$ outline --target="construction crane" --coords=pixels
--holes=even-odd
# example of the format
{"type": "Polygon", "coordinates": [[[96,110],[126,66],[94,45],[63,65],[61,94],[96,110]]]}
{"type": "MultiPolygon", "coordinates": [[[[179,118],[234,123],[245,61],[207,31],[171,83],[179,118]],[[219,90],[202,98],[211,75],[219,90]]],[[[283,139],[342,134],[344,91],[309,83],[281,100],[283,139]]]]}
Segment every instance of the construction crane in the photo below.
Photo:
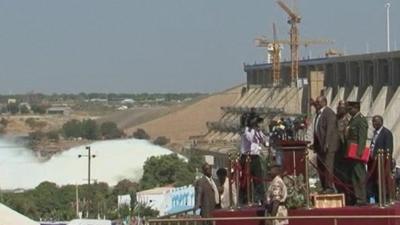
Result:
{"type": "Polygon", "coordinates": [[[273,23],[273,36],[274,40],[272,44],[273,60],[273,86],[275,86],[279,85],[280,75],[280,61],[281,53],[280,55],[281,49],[281,44],[277,42],[277,33],[275,23],[273,23]]]}
{"type": "Polygon", "coordinates": [[[271,63],[272,61],[272,65],[273,77],[272,75],[273,82],[273,86],[277,86],[279,84],[280,74],[280,66],[281,48],[281,44],[277,39],[277,33],[275,23],[273,23],[273,39],[272,41],[268,40],[265,36],[259,37],[255,39],[255,45],[258,47],[262,47],[267,49],[267,63],[271,63]]]}
{"type": "Polygon", "coordinates": [[[299,32],[297,24],[299,24],[302,18],[291,9],[281,0],[277,0],[277,4],[288,14],[289,18],[288,22],[290,25],[290,38],[291,60],[291,76],[292,86],[295,86],[296,83],[298,78],[299,68],[299,59],[298,55],[299,41],[299,32]]]}
{"type": "MultiPolygon", "coordinates": [[[[264,47],[268,49],[268,50],[272,50],[272,60],[273,78],[273,82],[274,86],[280,85],[279,84],[280,78],[280,58],[282,45],[291,45],[291,41],[289,40],[278,40],[277,37],[275,24],[273,24],[273,28],[274,38],[275,39],[271,40],[264,36],[258,37],[255,38],[255,43],[257,47],[264,47]]],[[[299,40],[298,43],[299,46],[303,46],[306,48],[311,45],[324,44],[330,44],[334,43],[334,41],[326,39],[309,39],[299,40]]],[[[292,65],[292,70],[293,68],[293,63],[292,65]]]]}

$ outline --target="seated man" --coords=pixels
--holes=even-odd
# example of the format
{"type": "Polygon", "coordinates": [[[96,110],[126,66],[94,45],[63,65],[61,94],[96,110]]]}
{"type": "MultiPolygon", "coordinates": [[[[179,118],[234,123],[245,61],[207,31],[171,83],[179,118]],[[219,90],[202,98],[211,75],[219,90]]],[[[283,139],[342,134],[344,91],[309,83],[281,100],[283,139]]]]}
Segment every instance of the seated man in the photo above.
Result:
{"type": "MultiPolygon", "coordinates": [[[[281,169],[279,165],[275,165],[271,168],[270,172],[273,179],[270,184],[267,191],[266,196],[266,203],[265,207],[267,216],[278,217],[284,217],[288,216],[286,206],[285,208],[285,203],[287,196],[287,188],[285,184],[280,176],[281,174],[281,169]]],[[[288,220],[273,220],[271,225],[281,225],[288,224],[288,220]]]]}

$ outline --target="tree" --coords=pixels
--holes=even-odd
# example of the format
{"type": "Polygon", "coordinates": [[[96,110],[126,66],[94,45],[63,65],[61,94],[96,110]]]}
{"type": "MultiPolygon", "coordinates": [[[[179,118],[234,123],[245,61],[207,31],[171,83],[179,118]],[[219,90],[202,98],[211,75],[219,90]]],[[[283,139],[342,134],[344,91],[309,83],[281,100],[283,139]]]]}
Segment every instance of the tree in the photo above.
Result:
{"type": "Polygon", "coordinates": [[[151,138],[150,137],[144,129],[140,128],[139,128],[133,133],[133,137],[137,139],[143,139],[147,140],[151,138]]]}
{"type": "Polygon", "coordinates": [[[63,125],[62,129],[63,133],[66,138],[71,138],[71,137],[75,138],[82,137],[83,135],[82,130],[82,126],[81,122],[75,119],[68,121],[63,125]]]}
{"type": "Polygon", "coordinates": [[[59,210],[61,206],[60,207],[59,198],[62,197],[58,195],[58,186],[54,183],[46,181],[41,183],[34,189],[32,194],[33,198],[38,206],[39,206],[38,211],[41,216],[44,216],[41,218],[47,220],[56,219],[57,215],[57,210],[59,210]]]}
{"type": "Polygon", "coordinates": [[[170,139],[169,139],[164,136],[160,136],[156,138],[153,142],[153,144],[161,146],[163,146],[169,143],[170,141],[170,139]]]}
{"type": "Polygon", "coordinates": [[[87,119],[82,121],[82,136],[85,138],[89,140],[95,140],[99,139],[100,135],[100,132],[99,127],[96,121],[91,119],[87,119]]]}
{"type": "Polygon", "coordinates": [[[123,131],[122,131],[118,128],[116,123],[114,122],[108,121],[110,122],[105,122],[101,124],[100,129],[101,136],[105,139],[112,139],[121,138],[123,135],[123,131]]]}
{"type": "Polygon", "coordinates": [[[36,114],[45,114],[46,112],[48,107],[44,105],[42,105],[35,104],[31,106],[31,110],[36,114]]]}
{"type": "Polygon", "coordinates": [[[188,164],[183,158],[179,158],[177,154],[169,154],[171,155],[153,156],[146,160],[143,167],[143,176],[140,182],[140,187],[143,189],[147,189],[159,186],[164,186],[169,184],[173,184],[176,186],[188,185],[193,183],[195,176],[195,172],[190,169],[188,164]]]}
{"type": "Polygon", "coordinates": [[[117,196],[118,195],[130,194],[133,193],[137,192],[138,188],[139,188],[139,184],[131,181],[127,179],[123,179],[116,184],[113,189],[113,194],[117,196]]]}

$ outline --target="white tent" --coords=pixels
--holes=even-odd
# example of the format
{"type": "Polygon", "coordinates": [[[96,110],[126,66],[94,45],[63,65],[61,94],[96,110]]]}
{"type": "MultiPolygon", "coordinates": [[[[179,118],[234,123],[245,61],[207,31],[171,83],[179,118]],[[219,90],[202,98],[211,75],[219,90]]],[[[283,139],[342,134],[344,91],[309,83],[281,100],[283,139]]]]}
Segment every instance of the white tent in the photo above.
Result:
{"type": "Polygon", "coordinates": [[[34,221],[23,215],[19,213],[0,203],[0,225],[40,225],[39,223],[34,221]]]}

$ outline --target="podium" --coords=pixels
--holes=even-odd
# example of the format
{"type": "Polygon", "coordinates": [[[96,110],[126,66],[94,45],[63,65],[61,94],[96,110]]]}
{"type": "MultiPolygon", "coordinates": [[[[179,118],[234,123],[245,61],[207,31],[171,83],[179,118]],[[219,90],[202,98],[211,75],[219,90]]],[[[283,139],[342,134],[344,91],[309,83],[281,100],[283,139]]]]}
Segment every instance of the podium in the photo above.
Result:
{"type": "Polygon", "coordinates": [[[278,143],[277,148],[282,151],[283,155],[282,167],[284,173],[288,175],[290,175],[299,176],[301,173],[304,177],[305,175],[305,154],[307,149],[307,145],[311,142],[304,141],[290,140],[280,140],[278,143]]]}

